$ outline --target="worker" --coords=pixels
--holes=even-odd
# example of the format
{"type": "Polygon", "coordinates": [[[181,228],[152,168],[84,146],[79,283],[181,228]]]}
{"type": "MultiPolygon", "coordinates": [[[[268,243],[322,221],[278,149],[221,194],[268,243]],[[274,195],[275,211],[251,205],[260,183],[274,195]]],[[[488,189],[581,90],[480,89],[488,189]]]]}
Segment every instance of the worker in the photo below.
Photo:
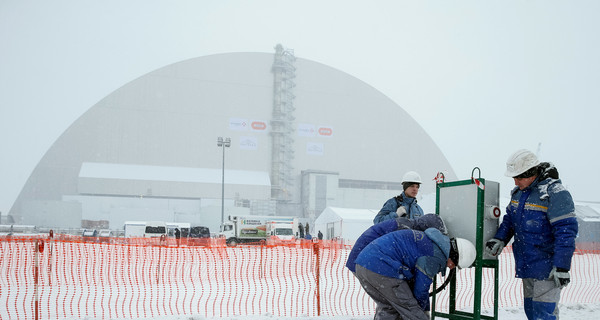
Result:
{"type": "Polygon", "coordinates": [[[429,290],[434,278],[439,273],[445,274],[446,268],[469,268],[476,258],[476,249],[470,241],[460,238],[451,239],[436,228],[430,228],[423,231],[412,230],[408,229],[395,231],[384,235],[374,240],[361,251],[356,260],[356,276],[367,293],[376,303],[375,320],[392,319],[417,319],[422,320],[429,319],[430,304],[429,299],[429,290]]]}
{"type": "Polygon", "coordinates": [[[514,179],[515,187],[511,192],[511,198],[502,221],[493,239],[486,242],[485,252],[493,257],[499,255],[506,244],[513,238],[513,254],[515,259],[516,277],[522,279],[525,312],[528,319],[558,319],[559,310],[558,305],[561,289],[569,284],[571,262],[575,247],[575,240],[578,230],[578,224],[575,214],[575,208],[571,195],[562,184],[557,170],[551,163],[539,161],[536,155],[529,150],[521,149],[512,154],[507,161],[505,175],[514,179]]]}
{"type": "Polygon", "coordinates": [[[439,215],[435,214],[426,214],[413,220],[411,220],[406,217],[401,217],[391,220],[387,220],[372,226],[362,233],[353,246],[347,260],[346,266],[350,271],[355,272],[355,260],[363,249],[374,240],[384,235],[394,231],[405,229],[412,229],[420,231],[424,231],[429,228],[435,228],[441,231],[444,236],[448,234],[445,224],[439,215]]]}
{"type": "Polygon", "coordinates": [[[410,219],[414,219],[424,214],[423,210],[417,203],[416,198],[422,181],[420,176],[417,172],[409,171],[403,177],[402,182],[403,191],[401,194],[390,199],[385,202],[382,208],[373,220],[374,224],[384,221],[406,216],[410,219]]]}

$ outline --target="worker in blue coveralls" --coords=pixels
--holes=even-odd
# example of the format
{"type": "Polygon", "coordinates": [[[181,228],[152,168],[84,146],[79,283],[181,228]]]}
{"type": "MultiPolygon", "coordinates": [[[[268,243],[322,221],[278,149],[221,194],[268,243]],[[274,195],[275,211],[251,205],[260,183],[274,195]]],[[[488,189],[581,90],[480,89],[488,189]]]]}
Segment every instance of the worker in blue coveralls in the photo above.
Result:
{"type": "Polygon", "coordinates": [[[405,229],[411,229],[420,231],[424,231],[429,228],[435,228],[441,231],[444,236],[448,234],[445,224],[438,214],[426,214],[413,220],[411,220],[405,217],[401,217],[391,220],[387,220],[372,226],[362,233],[353,246],[347,260],[346,266],[350,271],[355,272],[355,260],[363,249],[370,243],[377,238],[394,231],[405,229]]]}
{"type": "Polygon", "coordinates": [[[408,171],[403,177],[402,182],[403,191],[401,194],[390,199],[385,202],[382,208],[373,220],[374,224],[387,220],[391,220],[400,217],[405,217],[412,219],[423,215],[424,213],[422,208],[417,203],[416,197],[422,182],[419,174],[413,171],[408,171]]]}
{"type": "Polygon", "coordinates": [[[524,309],[528,319],[559,319],[558,305],[561,289],[570,283],[570,273],[571,261],[575,248],[575,240],[578,230],[574,204],[571,195],[562,184],[557,170],[551,163],[539,161],[536,155],[525,149],[517,151],[508,158],[505,175],[513,178],[516,186],[511,192],[511,199],[506,209],[506,213],[494,237],[485,244],[485,252],[493,256],[498,255],[509,241],[513,238],[513,254],[515,259],[516,277],[521,278],[523,283],[524,309]]]}
{"type": "Polygon", "coordinates": [[[476,258],[476,249],[470,241],[460,238],[449,238],[436,228],[429,228],[424,231],[406,229],[391,232],[372,241],[361,251],[356,260],[356,276],[366,292],[376,303],[376,313],[374,319],[379,320],[414,319],[423,320],[429,319],[430,304],[429,299],[429,290],[435,276],[439,273],[445,274],[446,268],[469,268],[476,258]]]}

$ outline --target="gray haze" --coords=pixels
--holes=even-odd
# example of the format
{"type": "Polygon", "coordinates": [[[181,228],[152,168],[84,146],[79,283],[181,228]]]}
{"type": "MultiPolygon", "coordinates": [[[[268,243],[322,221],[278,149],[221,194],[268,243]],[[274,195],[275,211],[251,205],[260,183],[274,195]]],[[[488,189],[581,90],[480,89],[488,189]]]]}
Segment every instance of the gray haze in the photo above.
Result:
{"type": "MultiPolygon", "coordinates": [[[[596,147],[600,70],[599,21],[600,3],[596,1],[508,1],[498,2],[462,1],[458,3],[439,1],[262,1],[40,1],[3,0],[0,4],[0,148],[0,212],[6,214],[37,163],[52,144],[72,123],[93,105],[119,87],[147,73],[175,62],[206,55],[230,52],[272,52],[277,42],[295,50],[296,56],[325,64],[355,76],[388,96],[408,112],[428,133],[446,156],[460,180],[470,178],[472,167],[479,167],[484,178],[500,182],[502,195],[507,196],[513,181],[503,176],[505,159],[516,149],[525,148],[540,152],[540,160],[553,162],[576,200],[600,201],[595,191],[595,169],[600,153],[596,147]]],[[[411,136],[398,136],[399,144],[411,136]]]]}

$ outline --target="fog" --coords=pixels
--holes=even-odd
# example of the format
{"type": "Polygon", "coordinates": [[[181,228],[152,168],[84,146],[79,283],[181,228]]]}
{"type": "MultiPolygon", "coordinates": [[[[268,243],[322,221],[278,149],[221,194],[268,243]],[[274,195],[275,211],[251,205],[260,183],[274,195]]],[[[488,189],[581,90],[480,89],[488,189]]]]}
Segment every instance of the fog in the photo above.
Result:
{"type": "MultiPolygon", "coordinates": [[[[57,139],[90,108],[122,86],[154,70],[188,59],[230,52],[255,52],[272,53],[277,42],[294,51],[296,57],[324,64],[353,76],[387,96],[405,111],[421,126],[443,153],[459,179],[468,179],[474,166],[481,168],[481,177],[500,182],[502,196],[512,188],[512,180],[503,176],[505,159],[516,149],[527,148],[538,153],[541,160],[554,162],[564,183],[578,201],[600,201],[594,190],[593,172],[600,152],[593,144],[598,115],[600,72],[597,14],[600,4],[594,1],[549,1],[486,3],[466,0],[460,3],[380,1],[368,4],[357,1],[312,1],[292,2],[270,1],[184,1],[174,4],[168,1],[104,1],[100,2],[7,0],[0,3],[0,39],[4,47],[0,52],[0,134],[2,153],[0,160],[0,210],[3,220],[35,167],[57,139]]],[[[414,136],[394,136],[399,148],[414,136]]],[[[375,158],[385,156],[386,150],[382,148],[381,153],[366,155],[375,158]]],[[[403,173],[390,168],[395,180],[403,173]]],[[[340,109],[340,117],[356,117],[340,109]]],[[[414,148],[404,152],[421,152],[414,148]]],[[[363,130],[379,130],[374,126],[363,130]]]]}

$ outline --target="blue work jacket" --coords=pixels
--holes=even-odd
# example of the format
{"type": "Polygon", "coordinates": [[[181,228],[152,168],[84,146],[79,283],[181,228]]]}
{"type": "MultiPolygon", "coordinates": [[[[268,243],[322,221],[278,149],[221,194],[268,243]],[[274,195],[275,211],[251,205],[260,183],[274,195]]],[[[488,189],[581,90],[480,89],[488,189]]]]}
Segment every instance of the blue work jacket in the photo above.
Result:
{"type": "Polygon", "coordinates": [[[553,266],[569,270],[571,265],[571,259],[575,249],[575,240],[578,230],[574,204],[570,193],[566,190],[559,179],[555,179],[542,175],[523,191],[516,187],[512,190],[511,200],[506,209],[506,213],[495,237],[507,244],[514,236],[513,251],[516,264],[516,278],[522,278],[547,279],[553,266]]]}
{"type": "Polygon", "coordinates": [[[361,251],[356,260],[357,264],[371,271],[386,277],[402,279],[410,282],[414,297],[423,310],[429,310],[429,290],[435,276],[440,272],[445,273],[450,247],[450,239],[435,228],[430,228],[424,231],[408,230],[399,230],[384,235],[374,240],[361,251]]]}
{"type": "Polygon", "coordinates": [[[402,194],[398,196],[394,197],[390,199],[385,202],[382,208],[373,220],[374,224],[379,223],[386,220],[391,220],[397,218],[398,216],[396,212],[400,206],[404,206],[408,218],[412,220],[423,215],[424,213],[421,207],[417,204],[417,200],[414,198],[407,197],[403,191],[402,194]]]}
{"type": "Polygon", "coordinates": [[[373,225],[361,234],[354,244],[346,262],[346,266],[350,271],[355,272],[355,263],[356,259],[362,250],[370,243],[374,240],[384,235],[394,231],[405,229],[412,229],[420,231],[424,231],[429,228],[435,228],[439,230],[444,234],[448,234],[443,220],[438,215],[434,214],[426,214],[414,220],[411,220],[405,217],[392,220],[386,220],[380,223],[373,225]]]}

